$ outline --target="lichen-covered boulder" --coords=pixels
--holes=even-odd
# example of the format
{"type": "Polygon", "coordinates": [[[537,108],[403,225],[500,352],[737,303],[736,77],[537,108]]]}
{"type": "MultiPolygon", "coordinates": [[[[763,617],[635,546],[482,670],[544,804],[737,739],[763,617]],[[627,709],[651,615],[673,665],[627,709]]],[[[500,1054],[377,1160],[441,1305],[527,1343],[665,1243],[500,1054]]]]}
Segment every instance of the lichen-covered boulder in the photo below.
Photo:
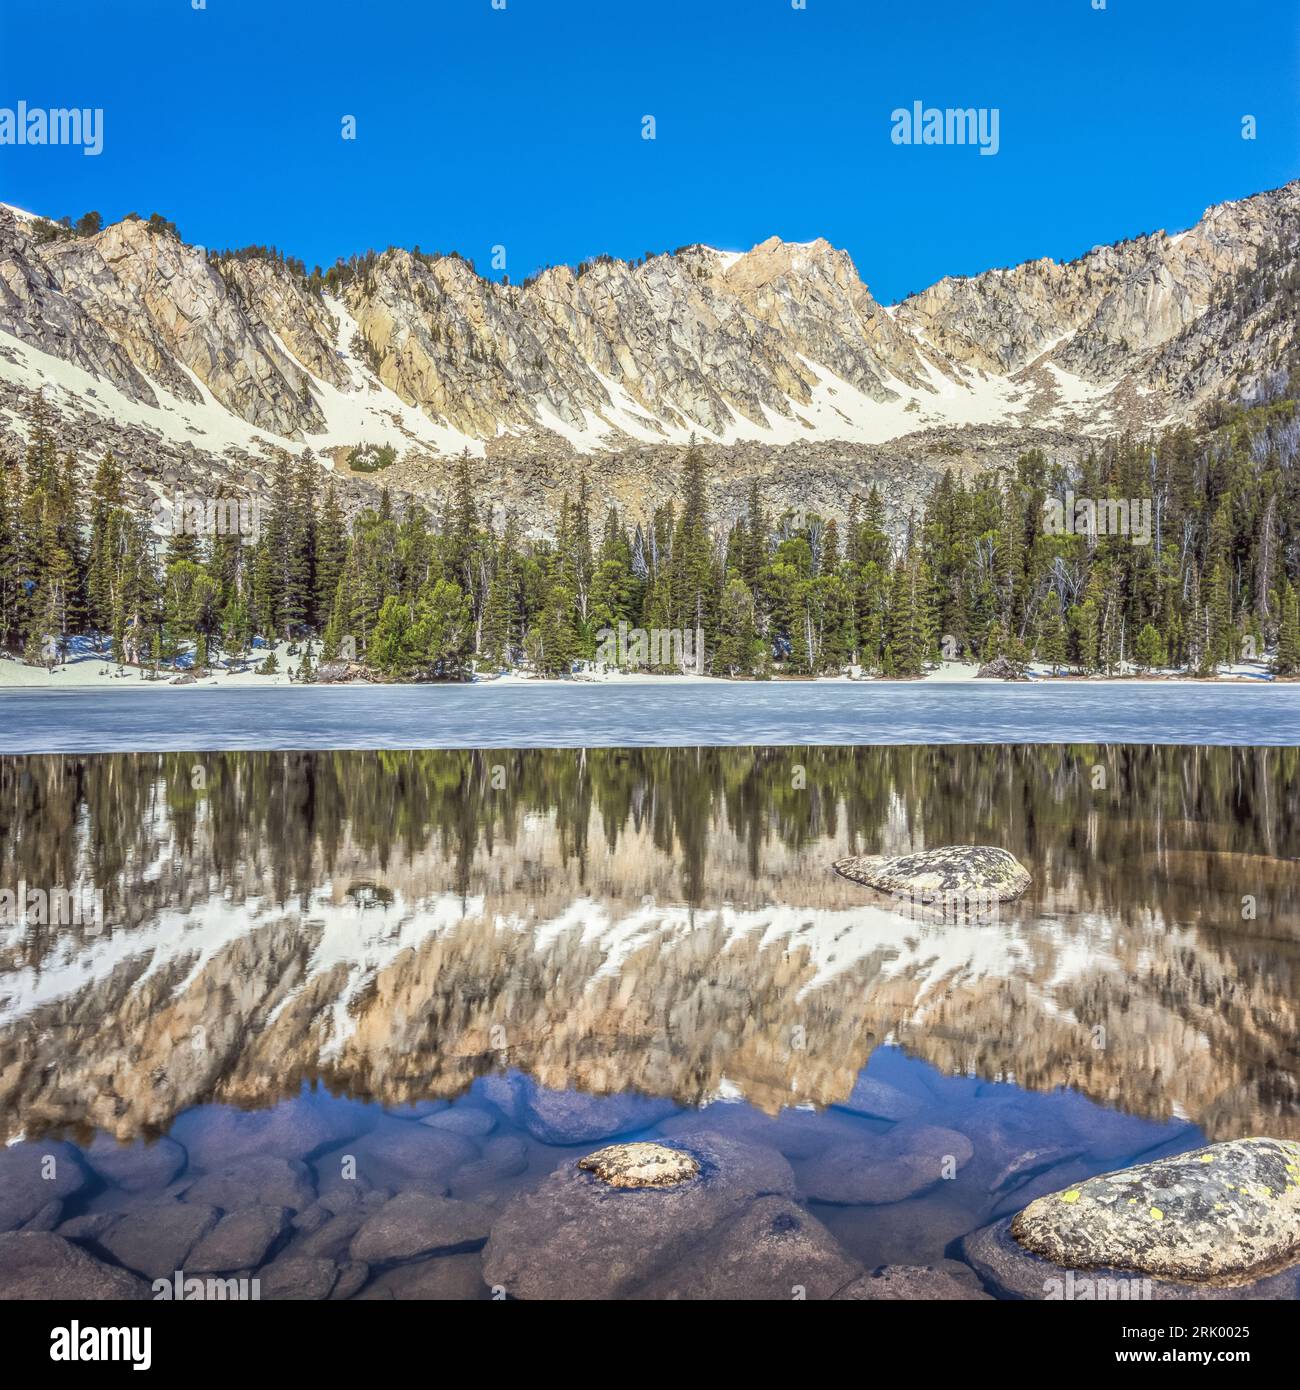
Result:
{"type": "Polygon", "coordinates": [[[963,1237],[960,1246],[961,1257],[975,1270],[987,1288],[1001,1298],[1055,1301],[1149,1301],[1294,1300],[1300,1296],[1300,1272],[1296,1267],[1243,1283],[1191,1282],[1161,1279],[1124,1267],[1100,1266],[1077,1270],[1054,1263],[1030,1252],[1010,1235],[1011,1218],[1003,1219],[963,1237]]]}
{"type": "Polygon", "coordinates": [[[1001,902],[1019,897],[1033,881],[1027,869],[1007,850],[992,846],[955,845],[935,848],[899,856],[854,856],[837,861],[834,867],[842,876],[880,891],[903,895],[915,901],[932,902],[978,895],[1001,902]]]}
{"type": "Polygon", "coordinates": [[[1250,1279],[1300,1260],[1300,1142],[1266,1138],[1251,1138],[1221,1143],[1092,1178],[1033,1201],[1013,1218],[1011,1234],[1026,1250],[1067,1268],[1119,1267],[1170,1280],[1194,1282],[1250,1279]]]}
{"type": "Polygon", "coordinates": [[[600,1180],[613,1187],[624,1188],[675,1186],[694,1177],[701,1171],[698,1160],[683,1150],[652,1142],[635,1142],[606,1147],[579,1160],[578,1168],[594,1173],[600,1180]]]}

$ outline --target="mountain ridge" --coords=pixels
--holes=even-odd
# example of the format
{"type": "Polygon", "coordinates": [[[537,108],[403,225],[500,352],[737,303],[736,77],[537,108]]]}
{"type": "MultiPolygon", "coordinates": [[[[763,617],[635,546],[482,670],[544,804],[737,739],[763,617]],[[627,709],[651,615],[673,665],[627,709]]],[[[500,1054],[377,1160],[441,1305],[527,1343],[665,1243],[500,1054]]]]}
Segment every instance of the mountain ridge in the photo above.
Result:
{"type": "MultiPolygon", "coordinates": [[[[680,448],[694,439],[717,453],[797,458],[810,447],[844,456],[850,473],[869,458],[914,453],[919,440],[936,435],[940,454],[962,453],[964,438],[993,431],[1009,453],[1022,433],[1073,441],[1191,421],[1216,396],[1252,393],[1296,353],[1295,315],[1279,308],[1277,290],[1233,296],[1268,257],[1294,268],[1300,235],[1300,180],[1212,207],[1187,231],[1146,233],[1060,263],[1045,257],[967,277],[949,276],[891,306],[876,301],[848,254],[822,238],[796,244],[771,237],[743,253],[696,245],[630,262],[600,256],[578,267],[552,266],[516,286],[480,277],[462,257],[391,248],[346,262],[322,282],[272,255],[213,253],[184,242],[163,219],[126,219],[81,236],[0,204],[0,438],[25,439],[23,400],[35,389],[89,438],[122,436],[125,455],[167,444],[211,470],[309,447],[343,472],[352,446],[390,443],[417,474],[465,451],[560,461],[568,473],[584,459],[680,448]]],[[[526,492],[529,468],[511,467],[526,492]]]]}

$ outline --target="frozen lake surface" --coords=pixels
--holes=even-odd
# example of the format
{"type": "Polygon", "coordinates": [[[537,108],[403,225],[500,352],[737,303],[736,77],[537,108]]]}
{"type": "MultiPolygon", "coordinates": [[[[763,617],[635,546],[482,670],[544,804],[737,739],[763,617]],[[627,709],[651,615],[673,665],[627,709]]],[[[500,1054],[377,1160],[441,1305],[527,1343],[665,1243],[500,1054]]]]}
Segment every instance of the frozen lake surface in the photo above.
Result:
{"type": "Polygon", "coordinates": [[[220,688],[0,691],[0,753],[417,748],[1139,742],[1193,745],[1300,745],[1300,685],[1226,685],[1179,683],[767,683],[679,682],[667,679],[643,682],[272,688],[220,688]]]}

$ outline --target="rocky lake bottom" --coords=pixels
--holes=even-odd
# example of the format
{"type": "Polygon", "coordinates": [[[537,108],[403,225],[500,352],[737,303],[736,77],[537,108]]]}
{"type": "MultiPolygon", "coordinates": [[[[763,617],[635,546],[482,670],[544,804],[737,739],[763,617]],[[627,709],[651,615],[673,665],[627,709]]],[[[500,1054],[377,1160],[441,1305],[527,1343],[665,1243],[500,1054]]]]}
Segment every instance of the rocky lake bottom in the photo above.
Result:
{"type": "Polygon", "coordinates": [[[1294,748],[995,744],[982,746],[170,753],[0,757],[0,891],[24,888],[23,917],[0,923],[0,1298],[533,1299],[1300,1297],[1300,866],[1296,841],[1300,756],[1294,748]],[[1023,896],[974,908],[899,900],[834,873],[837,860],[957,844],[1000,845],[1029,870],[1023,896]],[[1118,1200],[1100,1175],[1155,1163],[1113,1220],[1131,1260],[1070,1262],[1065,1215],[1118,1200]],[[75,921],[50,906],[62,891],[87,906],[75,921]],[[1233,1147],[1254,1135],[1280,1141],[1265,1154],[1233,1147]],[[621,1186],[639,1162],[656,1177],[621,1186]]]}

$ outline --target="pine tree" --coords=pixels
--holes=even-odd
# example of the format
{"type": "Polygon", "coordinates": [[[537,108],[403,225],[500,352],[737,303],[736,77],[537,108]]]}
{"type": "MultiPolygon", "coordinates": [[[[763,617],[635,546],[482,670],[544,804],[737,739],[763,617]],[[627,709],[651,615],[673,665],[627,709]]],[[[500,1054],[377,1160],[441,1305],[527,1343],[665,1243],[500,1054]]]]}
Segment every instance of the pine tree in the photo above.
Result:
{"type": "Polygon", "coordinates": [[[479,654],[489,667],[498,668],[509,664],[511,647],[511,576],[509,563],[499,557],[489,584],[482,618],[479,654]]]}
{"type": "Polygon", "coordinates": [[[1134,663],[1139,670],[1146,671],[1164,666],[1166,659],[1165,645],[1158,631],[1152,624],[1148,623],[1141,628],[1134,642],[1134,663]]]}
{"type": "Polygon", "coordinates": [[[1293,584],[1288,581],[1283,586],[1280,605],[1279,635],[1273,669],[1279,675],[1292,676],[1300,674],[1300,600],[1293,584]]]}
{"type": "Polygon", "coordinates": [[[315,500],[319,471],[311,452],[307,450],[297,464],[293,474],[291,511],[288,533],[289,556],[286,568],[286,593],[282,620],[286,634],[314,628],[319,620],[315,607],[317,532],[315,500]]]}
{"type": "Polygon", "coordinates": [[[1054,589],[1049,591],[1042,608],[1038,631],[1038,638],[1035,649],[1038,658],[1048,664],[1051,675],[1057,675],[1067,661],[1066,638],[1059,594],[1054,589]]]}
{"type": "Polygon", "coordinates": [[[1097,598],[1090,592],[1081,604],[1072,609],[1070,615],[1077,663],[1085,675],[1097,674],[1101,669],[1100,642],[1100,627],[1097,598]]]}
{"type": "Polygon", "coordinates": [[[899,559],[895,568],[891,590],[889,612],[889,636],[886,657],[886,674],[895,677],[919,677],[930,654],[934,637],[930,607],[930,580],[928,568],[914,542],[899,559]]]}
{"type": "Polygon", "coordinates": [[[22,549],[19,525],[19,504],[23,483],[16,463],[0,456],[0,650],[14,651],[20,645],[22,633],[22,549]]]}
{"type": "Polygon", "coordinates": [[[112,451],[108,449],[100,460],[91,488],[90,509],[90,541],[87,559],[87,587],[88,617],[91,627],[101,634],[113,632],[115,625],[115,615],[120,611],[120,597],[126,577],[126,565],[131,519],[126,503],[121,470],[112,451]]]}
{"type": "Polygon", "coordinates": [[[181,499],[180,528],[160,546],[152,520],[110,452],[95,461],[85,502],[77,456],[61,448],[42,397],[32,399],[25,451],[0,460],[0,647],[48,663],[86,633],[123,663],[170,660],[188,645],[224,648],[235,664],[257,639],[303,642],[324,631],[324,655],[379,661],[371,646],[379,624],[386,668],[419,679],[456,678],[475,653],[495,666],[526,650],[538,668],[561,674],[620,623],[690,634],[700,626],[713,670],[818,674],[857,661],[869,670],[914,675],[933,657],[939,632],[986,659],[995,651],[1020,662],[1029,631],[1039,658],[1057,671],[1071,658],[1089,673],[1166,664],[1201,675],[1239,657],[1243,637],[1258,651],[1273,642],[1278,673],[1300,672],[1295,591],[1300,552],[1291,401],[1221,413],[1208,434],[1179,427],[1154,440],[1118,439],[1101,444],[1079,463],[1051,464],[1032,450],[1001,474],[986,471],[967,484],[946,471],[900,539],[877,489],[849,501],[847,521],[789,510],[771,525],[755,481],[748,484],[747,508],[719,546],[710,520],[703,454],[691,446],[676,494],[646,518],[624,518],[611,506],[593,547],[587,480],[562,506],[553,539],[524,537],[510,514],[500,537],[484,522],[468,455],[458,461],[440,527],[417,499],[382,488],[377,505],[346,522],[338,496],[309,455],[277,457],[266,498],[220,498],[216,526],[181,499]],[[1151,534],[1078,536],[1042,525],[1044,498],[1067,491],[1101,500],[1150,497],[1151,534]],[[222,521],[240,506],[265,503],[266,522],[256,543],[222,521]],[[468,638],[458,615],[469,605],[468,638]]]}
{"type": "Polygon", "coordinates": [[[1214,665],[1234,662],[1239,656],[1233,619],[1231,597],[1226,569],[1222,562],[1216,562],[1209,577],[1209,643],[1214,665]]]}
{"type": "Polygon", "coordinates": [[[735,576],[728,582],[722,598],[719,621],[719,633],[711,664],[714,673],[726,676],[747,676],[753,674],[757,661],[759,644],[753,595],[742,578],[735,576]]]}
{"type": "Polygon", "coordinates": [[[469,455],[467,449],[458,461],[445,531],[445,573],[470,599],[477,617],[482,597],[475,588],[481,574],[477,561],[480,542],[478,507],[475,497],[469,455]]]}
{"type": "Polygon", "coordinates": [[[325,493],[316,530],[316,562],[312,608],[315,626],[324,627],[330,616],[347,552],[347,537],[344,517],[337,499],[335,485],[331,478],[325,493]]]}
{"type": "Polygon", "coordinates": [[[760,572],[767,563],[768,522],[762,507],[761,496],[757,479],[751,481],[747,513],[744,524],[741,560],[741,577],[752,593],[756,588],[760,572]]]}
{"type": "Polygon", "coordinates": [[[716,593],[713,546],[710,530],[706,496],[705,461],[701,451],[693,445],[688,451],[683,467],[682,482],[682,509],[673,534],[671,559],[670,622],[667,626],[687,631],[712,628],[715,619],[716,593]]]}
{"type": "Polygon", "coordinates": [[[568,676],[571,672],[573,663],[578,655],[578,640],[572,624],[573,595],[561,585],[553,586],[544,608],[534,626],[530,629],[526,642],[529,657],[537,673],[549,676],[568,676]]]}
{"type": "Polygon", "coordinates": [[[26,660],[48,664],[56,650],[62,655],[74,626],[76,588],[79,582],[78,555],[75,539],[78,514],[67,468],[61,468],[43,400],[38,394],[33,405],[25,470],[26,489],[21,508],[19,524],[22,550],[19,579],[23,618],[22,623],[26,660]]]}

